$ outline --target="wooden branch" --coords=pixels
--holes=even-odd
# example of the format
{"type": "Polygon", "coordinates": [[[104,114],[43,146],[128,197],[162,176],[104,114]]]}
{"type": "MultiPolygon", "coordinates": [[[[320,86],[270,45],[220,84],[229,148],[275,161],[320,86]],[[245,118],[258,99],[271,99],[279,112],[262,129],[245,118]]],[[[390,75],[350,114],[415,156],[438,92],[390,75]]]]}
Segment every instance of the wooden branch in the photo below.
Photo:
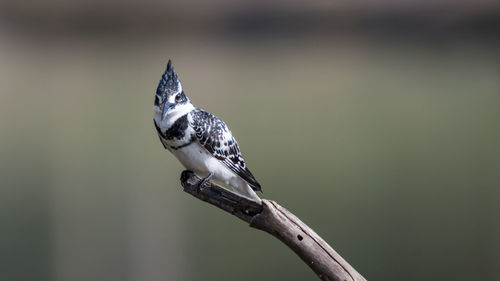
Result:
{"type": "Polygon", "coordinates": [[[218,207],[249,223],[251,227],[259,229],[268,233],[276,237],[294,251],[318,276],[322,280],[349,281],[367,281],[318,235],[298,218],[290,212],[275,202],[270,200],[262,199],[262,203],[257,202],[237,194],[218,185],[208,182],[200,189],[198,185],[200,178],[190,171],[184,171],[181,175],[181,183],[184,188],[184,191],[199,199],[218,207]]]}

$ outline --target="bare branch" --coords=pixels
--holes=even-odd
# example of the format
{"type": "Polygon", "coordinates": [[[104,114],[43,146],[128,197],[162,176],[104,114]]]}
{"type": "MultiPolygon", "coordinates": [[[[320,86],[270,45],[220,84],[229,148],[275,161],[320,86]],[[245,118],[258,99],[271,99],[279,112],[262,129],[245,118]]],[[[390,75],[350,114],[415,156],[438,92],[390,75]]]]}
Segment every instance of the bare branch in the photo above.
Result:
{"type": "Polygon", "coordinates": [[[234,215],[250,224],[251,227],[264,231],[276,237],[296,253],[318,276],[322,280],[346,281],[348,280],[357,281],[367,280],[362,276],[339,255],[335,250],[310,228],[294,215],[274,201],[263,199],[262,204],[237,194],[211,182],[206,183],[201,189],[197,185],[200,180],[200,178],[190,171],[184,171],[181,176],[181,183],[184,188],[184,191],[199,199],[218,207],[221,209],[234,215]]]}

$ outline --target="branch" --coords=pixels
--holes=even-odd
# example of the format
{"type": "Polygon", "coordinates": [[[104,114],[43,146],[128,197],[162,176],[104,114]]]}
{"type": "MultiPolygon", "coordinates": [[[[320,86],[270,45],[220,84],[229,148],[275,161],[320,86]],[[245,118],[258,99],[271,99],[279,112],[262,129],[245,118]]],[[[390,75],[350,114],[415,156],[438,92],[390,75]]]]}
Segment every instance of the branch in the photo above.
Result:
{"type": "Polygon", "coordinates": [[[297,217],[274,201],[263,199],[261,204],[230,191],[218,185],[208,182],[200,189],[197,185],[200,180],[192,171],[184,171],[181,175],[181,183],[184,188],[184,191],[203,201],[207,202],[223,210],[232,214],[250,224],[251,227],[259,229],[268,233],[279,239],[297,254],[318,276],[322,280],[349,281],[366,281],[366,279],[362,276],[351,266],[317,234],[297,217]]]}

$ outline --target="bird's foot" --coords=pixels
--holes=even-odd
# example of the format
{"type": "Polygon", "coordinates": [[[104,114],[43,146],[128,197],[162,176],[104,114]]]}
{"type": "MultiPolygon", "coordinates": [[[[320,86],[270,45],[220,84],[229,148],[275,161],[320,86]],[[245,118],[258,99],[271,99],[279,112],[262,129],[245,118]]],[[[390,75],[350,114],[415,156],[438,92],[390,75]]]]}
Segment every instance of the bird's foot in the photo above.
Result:
{"type": "Polygon", "coordinates": [[[213,177],[214,173],[210,172],[209,175],[204,178],[203,178],[199,181],[197,185],[198,189],[203,189],[203,185],[206,183],[213,177]]]}

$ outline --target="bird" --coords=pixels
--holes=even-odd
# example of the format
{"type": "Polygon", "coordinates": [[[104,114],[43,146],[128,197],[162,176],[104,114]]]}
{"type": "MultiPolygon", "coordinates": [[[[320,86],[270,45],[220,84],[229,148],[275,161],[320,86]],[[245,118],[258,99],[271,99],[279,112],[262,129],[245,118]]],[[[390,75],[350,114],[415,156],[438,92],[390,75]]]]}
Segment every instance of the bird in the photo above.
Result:
{"type": "Polygon", "coordinates": [[[262,192],[262,188],[246,165],[238,144],[228,127],[223,121],[214,115],[193,105],[183,89],[180,81],[172,66],[173,61],[169,60],[165,71],[160,80],[156,91],[153,110],[154,124],[160,140],[164,148],[173,154],[185,168],[192,171],[201,178],[197,187],[202,188],[205,183],[212,180],[228,185],[237,193],[260,203],[261,199],[255,191],[262,192]]]}

